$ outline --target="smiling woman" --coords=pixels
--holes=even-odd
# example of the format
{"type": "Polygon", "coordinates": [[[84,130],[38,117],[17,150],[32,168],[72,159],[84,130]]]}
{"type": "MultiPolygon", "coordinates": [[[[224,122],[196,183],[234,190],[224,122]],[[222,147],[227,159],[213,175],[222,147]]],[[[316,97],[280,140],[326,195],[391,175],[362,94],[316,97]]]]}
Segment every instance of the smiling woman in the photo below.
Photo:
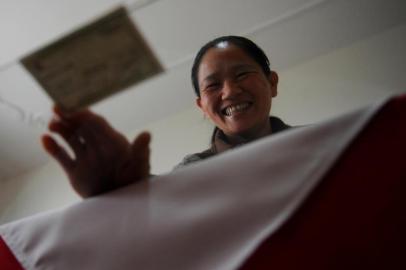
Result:
{"type": "MultiPolygon", "coordinates": [[[[192,69],[192,84],[197,95],[196,104],[201,110],[216,126],[212,138],[212,144],[210,148],[202,152],[186,156],[176,168],[219,154],[227,150],[288,128],[279,118],[269,116],[273,97],[277,95],[278,74],[270,70],[268,58],[258,46],[247,38],[236,36],[224,36],[211,41],[201,48],[196,57],[192,69]]],[[[53,138],[48,135],[43,136],[43,146],[61,165],[67,174],[74,189],[83,197],[89,197],[115,189],[149,177],[150,173],[149,156],[149,145],[150,137],[148,133],[142,133],[132,143],[128,142],[124,136],[112,128],[110,124],[103,118],[87,110],[68,115],[59,108],[55,108],[56,117],[52,120],[49,126],[50,130],[62,136],[73,150],[75,157],[71,158],[65,149],[59,145],[53,138]]]]}
{"type": "Polygon", "coordinates": [[[240,49],[235,46],[231,45],[224,48],[213,48],[208,51],[204,57],[201,63],[198,75],[201,95],[197,100],[197,104],[201,109],[230,139],[237,136],[241,136],[247,138],[253,138],[270,132],[270,125],[268,120],[268,116],[271,106],[272,97],[276,95],[276,82],[273,80],[276,76],[267,75],[263,73],[259,65],[249,57],[240,49]]]}
{"type": "Polygon", "coordinates": [[[205,151],[187,156],[178,167],[215,155],[237,146],[288,128],[279,118],[273,117],[269,118],[273,98],[277,95],[278,76],[276,72],[270,70],[268,57],[257,45],[247,38],[236,36],[223,36],[211,41],[201,48],[195,59],[192,70],[192,83],[197,96],[196,104],[209,119],[213,122],[216,127],[213,133],[211,148],[205,151]]]}

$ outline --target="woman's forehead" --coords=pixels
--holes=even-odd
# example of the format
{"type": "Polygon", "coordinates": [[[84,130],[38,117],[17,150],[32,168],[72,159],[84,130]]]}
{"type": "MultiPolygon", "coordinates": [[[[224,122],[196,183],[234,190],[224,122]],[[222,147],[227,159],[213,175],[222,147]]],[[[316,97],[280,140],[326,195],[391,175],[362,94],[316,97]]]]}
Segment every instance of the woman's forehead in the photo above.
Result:
{"type": "Polygon", "coordinates": [[[259,65],[243,50],[233,45],[234,46],[228,46],[225,48],[214,47],[207,51],[200,64],[199,71],[199,78],[203,79],[208,76],[214,73],[230,70],[230,71],[253,67],[259,67],[259,65]]]}
{"type": "Polygon", "coordinates": [[[249,54],[243,49],[237,46],[226,41],[224,41],[219,43],[214,47],[208,49],[202,59],[202,63],[204,62],[216,60],[222,61],[224,59],[222,58],[231,59],[248,59],[252,60],[249,54]]]}

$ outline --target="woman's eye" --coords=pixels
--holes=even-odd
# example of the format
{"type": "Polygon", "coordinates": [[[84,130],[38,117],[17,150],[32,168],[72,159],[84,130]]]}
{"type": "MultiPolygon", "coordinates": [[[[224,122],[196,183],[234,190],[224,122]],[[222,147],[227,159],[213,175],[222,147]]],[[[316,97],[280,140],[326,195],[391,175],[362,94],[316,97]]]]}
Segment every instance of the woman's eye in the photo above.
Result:
{"type": "Polygon", "coordinates": [[[238,73],[236,77],[238,78],[236,79],[243,79],[249,75],[247,74],[251,73],[247,71],[248,72],[244,72],[238,73]]]}
{"type": "Polygon", "coordinates": [[[207,85],[205,89],[211,91],[211,90],[215,90],[218,89],[219,85],[219,83],[213,83],[208,85],[207,85]]]}

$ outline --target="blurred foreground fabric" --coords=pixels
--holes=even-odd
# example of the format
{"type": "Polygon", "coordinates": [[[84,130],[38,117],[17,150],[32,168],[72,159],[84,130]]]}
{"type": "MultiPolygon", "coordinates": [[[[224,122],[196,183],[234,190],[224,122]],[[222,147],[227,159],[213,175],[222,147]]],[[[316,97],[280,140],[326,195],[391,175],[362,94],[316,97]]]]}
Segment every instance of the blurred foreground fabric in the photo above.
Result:
{"type": "Polygon", "coordinates": [[[166,175],[155,177],[152,181],[140,183],[106,194],[86,200],[61,210],[41,214],[0,226],[0,269],[243,269],[406,269],[402,246],[406,241],[405,227],[406,159],[406,95],[378,103],[354,112],[316,125],[294,129],[258,141],[166,175]]]}

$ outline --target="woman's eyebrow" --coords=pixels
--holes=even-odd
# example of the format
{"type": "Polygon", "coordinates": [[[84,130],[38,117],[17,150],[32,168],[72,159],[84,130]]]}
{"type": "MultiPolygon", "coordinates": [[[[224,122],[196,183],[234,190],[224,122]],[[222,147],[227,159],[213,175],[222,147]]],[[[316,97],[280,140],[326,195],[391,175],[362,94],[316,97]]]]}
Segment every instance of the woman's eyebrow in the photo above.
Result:
{"type": "Polygon", "coordinates": [[[210,81],[212,81],[216,79],[217,77],[217,73],[214,73],[210,74],[203,79],[202,82],[203,83],[210,81]]]}

